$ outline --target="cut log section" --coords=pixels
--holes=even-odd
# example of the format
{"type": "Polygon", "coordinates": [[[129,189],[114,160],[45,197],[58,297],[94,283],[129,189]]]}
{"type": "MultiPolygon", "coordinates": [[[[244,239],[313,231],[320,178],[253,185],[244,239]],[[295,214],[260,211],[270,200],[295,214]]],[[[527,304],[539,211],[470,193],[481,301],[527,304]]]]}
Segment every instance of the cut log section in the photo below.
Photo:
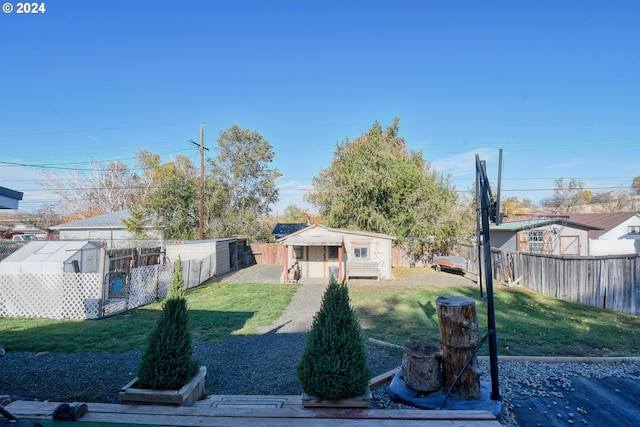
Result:
{"type": "Polygon", "coordinates": [[[425,394],[429,394],[441,389],[443,381],[442,379],[441,356],[439,349],[436,345],[426,342],[410,341],[404,345],[402,362],[403,378],[406,384],[414,390],[425,394]]]}
{"type": "Polygon", "coordinates": [[[441,341],[442,357],[443,381],[444,387],[447,392],[466,363],[473,355],[473,359],[451,392],[451,396],[462,399],[477,399],[481,398],[480,376],[477,359],[473,354],[475,348],[479,343],[479,334],[475,302],[472,298],[448,295],[437,298],[436,302],[437,308],[441,341]]]}

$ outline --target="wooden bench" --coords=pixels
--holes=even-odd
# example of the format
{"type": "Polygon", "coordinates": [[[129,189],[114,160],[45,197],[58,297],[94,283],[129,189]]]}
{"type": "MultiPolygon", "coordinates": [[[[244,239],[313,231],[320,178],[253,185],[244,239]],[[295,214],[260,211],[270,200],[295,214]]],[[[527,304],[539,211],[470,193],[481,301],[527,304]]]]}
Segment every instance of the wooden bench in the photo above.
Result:
{"type": "Polygon", "coordinates": [[[378,280],[380,280],[380,276],[379,263],[375,261],[347,261],[347,279],[351,279],[353,277],[374,277],[378,280]]]}

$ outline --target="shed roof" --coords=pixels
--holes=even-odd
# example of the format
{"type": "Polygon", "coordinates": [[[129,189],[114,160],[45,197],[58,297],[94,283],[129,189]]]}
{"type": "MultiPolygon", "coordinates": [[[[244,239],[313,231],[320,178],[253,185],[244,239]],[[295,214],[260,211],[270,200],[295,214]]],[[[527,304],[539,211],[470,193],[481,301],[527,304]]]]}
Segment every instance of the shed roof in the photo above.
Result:
{"type": "Polygon", "coordinates": [[[506,222],[504,222],[499,225],[491,224],[489,229],[492,231],[505,231],[512,232],[546,226],[552,224],[560,224],[582,229],[593,230],[602,229],[599,227],[577,222],[569,219],[557,217],[546,218],[544,217],[538,217],[525,220],[506,222]]]}
{"type": "Polygon", "coordinates": [[[286,239],[286,244],[296,246],[341,246],[344,240],[343,235],[337,234],[329,234],[325,235],[311,236],[303,235],[299,235],[290,237],[286,239]]]}
{"type": "Polygon", "coordinates": [[[289,245],[306,246],[340,246],[344,239],[343,235],[347,234],[386,239],[394,241],[394,237],[386,234],[333,228],[328,227],[322,224],[313,224],[305,228],[280,239],[279,242],[289,245]]]}
{"type": "Polygon", "coordinates": [[[3,263],[16,262],[58,263],[64,263],[78,251],[87,248],[96,248],[96,246],[89,241],[73,240],[68,241],[31,241],[2,261],[3,263]]]}

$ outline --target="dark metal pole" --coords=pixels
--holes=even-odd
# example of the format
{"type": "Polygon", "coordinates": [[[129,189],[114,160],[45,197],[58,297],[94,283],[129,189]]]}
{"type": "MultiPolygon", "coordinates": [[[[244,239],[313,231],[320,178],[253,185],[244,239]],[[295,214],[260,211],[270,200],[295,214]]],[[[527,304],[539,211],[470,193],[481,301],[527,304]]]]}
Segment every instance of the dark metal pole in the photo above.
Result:
{"type": "Polygon", "coordinates": [[[476,172],[476,232],[477,254],[478,259],[477,263],[478,273],[478,282],[480,293],[480,298],[483,298],[483,284],[482,282],[483,278],[482,269],[483,271],[482,258],[481,219],[481,215],[480,180],[480,174],[476,172]]]}
{"type": "Polygon", "coordinates": [[[481,187],[480,193],[481,197],[482,231],[484,255],[485,275],[485,281],[487,293],[488,331],[490,334],[489,341],[491,385],[492,385],[491,400],[501,400],[499,390],[498,369],[497,338],[495,322],[495,313],[493,292],[492,267],[489,226],[491,205],[492,201],[488,198],[491,192],[486,174],[477,156],[476,168],[477,166],[477,173],[481,175],[480,181],[481,187]]]}

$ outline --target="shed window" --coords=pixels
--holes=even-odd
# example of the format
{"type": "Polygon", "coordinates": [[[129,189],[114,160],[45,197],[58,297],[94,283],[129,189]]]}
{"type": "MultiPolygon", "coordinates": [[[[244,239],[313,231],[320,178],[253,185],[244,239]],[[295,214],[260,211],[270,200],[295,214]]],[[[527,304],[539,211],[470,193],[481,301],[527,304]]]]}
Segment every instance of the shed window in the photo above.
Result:
{"type": "Polygon", "coordinates": [[[337,246],[330,246],[328,252],[328,259],[333,260],[338,259],[339,253],[339,247],[337,246]]]}
{"type": "Polygon", "coordinates": [[[368,247],[354,247],[354,258],[357,259],[368,259],[368,247]]]}
{"type": "Polygon", "coordinates": [[[543,252],[544,246],[544,233],[541,231],[530,231],[528,234],[529,252],[539,253],[543,252]]]}
{"type": "Polygon", "coordinates": [[[629,226],[628,229],[628,234],[640,234],[640,226],[629,226]]]}
{"type": "Polygon", "coordinates": [[[294,246],[294,257],[297,259],[302,259],[303,257],[303,247],[301,246],[294,246]]]}

